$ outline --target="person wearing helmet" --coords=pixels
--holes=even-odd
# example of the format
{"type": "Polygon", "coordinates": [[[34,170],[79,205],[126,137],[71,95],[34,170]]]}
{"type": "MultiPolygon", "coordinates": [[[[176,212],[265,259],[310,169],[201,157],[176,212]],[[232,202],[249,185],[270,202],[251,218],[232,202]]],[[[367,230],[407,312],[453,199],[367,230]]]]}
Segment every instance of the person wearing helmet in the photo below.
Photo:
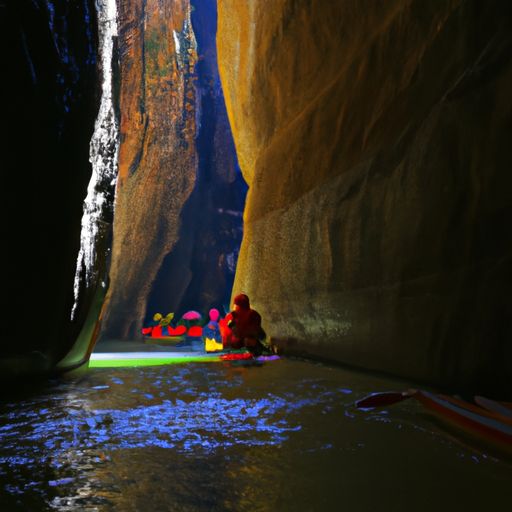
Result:
{"type": "Polygon", "coordinates": [[[209,320],[207,324],[203,328],[202,332],[203,338],[207,337],[210,338],[214,338],[217,342],[221,342],[221,335],[220,331],[219,322],[220,313],[217,308],[213,308],[209,310],[209,320]]]}
{"type": "Polygon", "coordinates": [[[163,315],[160,313],[155,313],[151,322],[150,321],[150,326],[155,326],[159,325],[163,318],[163,315]]]}
{"type": "Polygon", "coordinates": [[[223,349],[221,333],[219,322],[220,317],[220,313],[218,309],[213,308],[209,310],[209,322],[203,327],[202,332],[202,336],[205,347],[206,352],[211,352],[221,350],[223,349]]]}
{"type": "Polygon", "coordinates": [[[172,312],[170,312],[164,317],[163,318],[161,314],[160,317],[159,325],[163,327],[167,327],[172,324],[171,323],[174,317],[174,313],[172,312]]]}
{"type": "Polygon", "coordinates": [[[259,355],[266,349],[262,342],[267,337],[261,325],[261,317],[259,313],[250,307],[249,297],[246,294],[242,293],[234,297],[234,308],[225,318],[227,326],[223,336],[223,344],[225,348],[230,348],[239,349],[244,347],[254,354],[259,355]]]}

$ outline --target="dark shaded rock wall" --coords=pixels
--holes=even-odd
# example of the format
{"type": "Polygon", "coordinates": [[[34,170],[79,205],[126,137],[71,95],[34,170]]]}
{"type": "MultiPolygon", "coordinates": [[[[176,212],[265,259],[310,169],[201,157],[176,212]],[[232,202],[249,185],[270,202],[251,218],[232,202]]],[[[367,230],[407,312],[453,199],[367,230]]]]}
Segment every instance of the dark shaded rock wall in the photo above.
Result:
{"type": "Polygon", "coordinates": [[[121,139],[110,285],[102,337],[131,339],[140,337],[140,329],[145,319],[157,311],[175,311],[178,316],[189,308],[203,310],[228,300],[234,275],[234,265],[241,237],[241,213],[245,194],[243,178],[237,170],[235,154],[216,67],[215,36],[216,6],[214,1],[197,2],[193,11],[189,0],[120,0],[119,5],[119,46],[121,139]]]}
{"type": "Polygon", "coordinates": [[[324,2],[286,0],[244,2],[219,0],[218,52],[221,77],[241,168],[250,186],[245,213],[244,237],[233,291],[246,290],[261,313],[270,336],[290,350],[446,386],[460,386],[503,393],[512,376],[512,315],[509,287],[512,276],[512,185],[510,141],[512,134],[512,5],[503,1],[395,2],[352,1],[324,2]]]}
{"type": "Polygon", "coordinates": [[[2,356],[33,356],[34,368],[50,365],[67,352],[82,328],[91,298],[91,294],[81,298],[78,315],[71,321],[74,276],[80,242],[82,207],[91,173],[89,146],[99,102],[97,59],[97,30],[94,0],[70,2],[11,0],[0,3],[2,70],[1,86],[3,135],[0,141],[0,156],[2,180],[1,220],[2,262],[0,266],[2,289],[0,333],[2,356]]]}

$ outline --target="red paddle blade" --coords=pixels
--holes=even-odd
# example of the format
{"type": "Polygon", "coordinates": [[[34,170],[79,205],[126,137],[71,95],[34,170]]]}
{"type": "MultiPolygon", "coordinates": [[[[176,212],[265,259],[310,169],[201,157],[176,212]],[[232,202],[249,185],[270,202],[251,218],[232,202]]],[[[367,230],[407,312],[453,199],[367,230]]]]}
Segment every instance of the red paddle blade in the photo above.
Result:
{"type": "Polygon", "coordinates": [[[394,404],[409,398],[414,395],[409,393],[395,392],[386,392],[382,393],[376,393],[356,402],[356,406],[359,408],[369,408],[380,407],[394,404]]]}

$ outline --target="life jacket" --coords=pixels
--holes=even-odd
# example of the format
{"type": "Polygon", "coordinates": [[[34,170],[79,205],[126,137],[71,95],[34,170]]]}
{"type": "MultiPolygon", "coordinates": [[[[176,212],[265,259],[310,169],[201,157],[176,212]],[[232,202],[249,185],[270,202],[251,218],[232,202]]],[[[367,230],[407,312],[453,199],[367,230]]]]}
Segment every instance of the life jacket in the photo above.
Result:
{"type": "Polygon", "coordinates": [[[250,308],[244,308],[239,306],[235,311],[229,313],[226,317],[228,328],[231,323],[232,339],[236,342],[241,342],[246,338],[260,339],[262,330],[261,325],[261,317],[258,312],[250,308]]]}
{"type": "Polygon", "coordinates": [[[167,331],[169,336],[180,336],[185,334],[186,332],[186,327],[182,325],[178,325],[177,327],[173,327],[171,325],[167,326],[167,331]]]}
{"type": "Polygon", "coordinates": [[[202,334],[203,338],[212,338],[219,342],[222,338],[219,324],[217,321],[210,320],[207,325],[203,327],[202,334]]]}
{"type": "Polygon", "coordinates": [[[186,326],[178,326],[174,329],[171,325],[165,326],[158,325],[142,328],[142,335],[154,338],[159,338],[169,336],[174,337],[184,335],[186,332],[186,326]]]}
{"type": "Polygon", "coordinates": [[[189,328],[187,332],[187,336],[192,337],[201,337],[202,335],[202,327],[198,325],[194,325],[189,328]]]}

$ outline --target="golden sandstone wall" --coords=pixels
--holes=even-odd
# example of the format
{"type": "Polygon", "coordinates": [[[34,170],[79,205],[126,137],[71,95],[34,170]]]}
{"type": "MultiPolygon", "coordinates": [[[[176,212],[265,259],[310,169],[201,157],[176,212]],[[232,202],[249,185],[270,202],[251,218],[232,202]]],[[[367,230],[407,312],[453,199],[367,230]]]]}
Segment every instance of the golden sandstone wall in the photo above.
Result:
{"type": "Polygon", "coordinates": [[[262,315],[267,332],[287,350],[393,373],[431,383],[502,391],[512,376],[512,312],[509,291],[512,280],[512,154],[509,147],[512,139],[512,4],[499,1],[373,1],[220,0],[217,42],[221,77],[241,169],[250,186],[244,217],[244,236],[233,292],[246,291],[262,315]]]}
{"type": "Polygon", "coordinates": [[[145,314],[148,295],[163,260],[177,241],[180,224],[180,213],[194,186],[196,176],[197,158],[194,141],[196,131],[194,102],[195,96],[193,71],[196,60],[195,39],[191,28],[189,0],[118,0],[119,25],[120,131],[121,138],[110,281],[105,311],[104,332],[121,338],[138,336],[145,314]]]}
{"type": "Polygon", "coordinates": [[[229,300],[242,233],[242,214],[247,186],[240,174],[218,73],[216,47],[216,0],[118,0],[119,25],[118,52],[115,61],[118,66],[118,98],[120,126],[119,175],[117,183],[109,289],[101,338],[133,340],[141,338],[141,326],[157,312],[174,312],[177,320],[185,311],[193,309],[206,314],[211,307],[221,309],[229,300]]]}

